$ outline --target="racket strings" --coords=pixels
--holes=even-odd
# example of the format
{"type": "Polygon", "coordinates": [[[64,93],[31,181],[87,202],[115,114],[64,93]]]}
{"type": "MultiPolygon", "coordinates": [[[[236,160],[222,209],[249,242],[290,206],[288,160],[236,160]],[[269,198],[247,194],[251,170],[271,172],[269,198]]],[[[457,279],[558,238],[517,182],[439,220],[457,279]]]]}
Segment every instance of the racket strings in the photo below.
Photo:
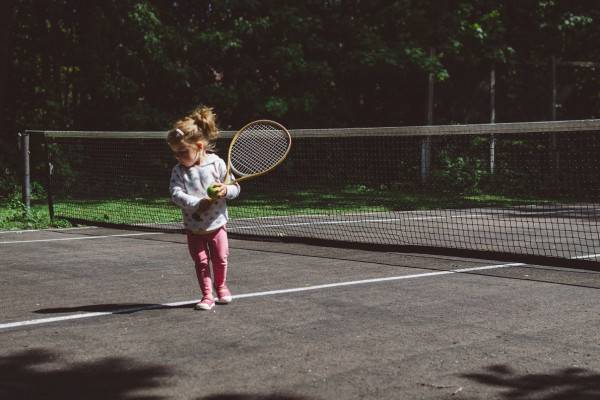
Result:
{"type": "MultiPolygon", "coordinates": [[[[275,153],[267,151],[262,147],[254,143],[248,146],[243,145],[238,149],[235,149],[239,151],[232,152],[232,166],[240,175],[246,175],[258,173],[266,171],[276,165],[282,157],[275,153]]],[[[274,151],[285,154],[287,147],[282,145],[277,148],[274,151]]],[[[271,142],[270,147],[274,146],[271,142]]]]}
{"type": "Polygon", "coordinates": [[[286,156],[290,143],[290,138],[287,132],[274,126],[263,124],[258,124],[248,128],[239,135],[236,141],[232,146],[230,158],[232,168],[236,174],[243,176],[251,175],[265,172],[277,165],[286,156]]]}

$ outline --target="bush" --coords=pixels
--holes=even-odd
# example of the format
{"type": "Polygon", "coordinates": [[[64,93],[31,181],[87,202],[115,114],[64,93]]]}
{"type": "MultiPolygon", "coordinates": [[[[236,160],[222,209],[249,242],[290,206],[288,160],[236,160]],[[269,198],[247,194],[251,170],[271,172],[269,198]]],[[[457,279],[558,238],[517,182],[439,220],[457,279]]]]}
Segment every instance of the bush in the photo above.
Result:
{"type": "Polygon", "coordinates": [[[14,174],[10,169],[6,168],[4,172],[3,176],[0,177],[0,201],[4,199],[4,200],[8,199],[12,196],[19,191],[19,185],[17,184],[17,180],[14,174]]]}
{"type": "Polygon", "coordinates": [[[481,185],[482,181],[487,174],[487,172],[481,160],[475,157],[463,156],[452,156],[446,151],[442,151],[439,160],[441,164],[440,168],[432,172],[433,180],[433,184],[439,189],[445,192],[450,192],[464,194],[477,194],[481,192],[481,185]]]}
{"type": "MultiPolygon", "coordinates": [[[[51,226],[66,226],[65,222],[59,221],[54,223],[50,220],[46,206],[32,206],[28,210],[22,200],[22,186],[18,184],[14,176],[8,173],[0,179],[0,192],[2,196],[0,198],[0,229],[26,229],[43,228],[51,226]]],[[[46,199],[46,194],[42,185],[35,181],[31,183],[31,196],[32,202],[37,201],[42,201],[46,199]]]]}

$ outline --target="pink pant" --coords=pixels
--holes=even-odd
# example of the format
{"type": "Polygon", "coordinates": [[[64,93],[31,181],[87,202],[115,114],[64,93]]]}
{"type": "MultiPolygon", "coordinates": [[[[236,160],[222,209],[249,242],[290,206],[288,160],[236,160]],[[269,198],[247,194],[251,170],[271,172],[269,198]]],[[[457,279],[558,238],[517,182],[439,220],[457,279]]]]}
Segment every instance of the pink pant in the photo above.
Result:
{"type": "Polygon", "coordinates": [[[223,227],[209,234],[201,235],[187,234],[189,252],[195,264],[195,268],[203,297],[212,297],[212,284],[210,264],[212,264],[212,270],[214,277],[214,285],[217,290],[225,286],[227,271],[227,259],[229,254],[228,239],[226,229],[223,227]]]}

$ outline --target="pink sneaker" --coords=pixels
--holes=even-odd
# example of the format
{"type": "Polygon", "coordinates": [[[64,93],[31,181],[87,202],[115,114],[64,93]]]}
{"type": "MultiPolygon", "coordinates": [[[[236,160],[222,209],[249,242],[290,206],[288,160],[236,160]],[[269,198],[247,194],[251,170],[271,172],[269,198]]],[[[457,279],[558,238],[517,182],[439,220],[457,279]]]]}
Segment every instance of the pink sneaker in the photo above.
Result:
{"type": "Polygon", "coordinates": [[[222,286],[224,287],[217,289],[217,294],[218,300],[217,298],[217,303],[222,304],[227,304],[231,302],[232,300],[232,296],[230,291],[226,286],[222,286]]]}
{"type": "Polygon", "coordinates": [[[203,297],[203,298],[200,302],[195,305],[194,309],[197,310],[210,310],[215,306],[215,302],[214,299],[207,297],[203,297]]]}

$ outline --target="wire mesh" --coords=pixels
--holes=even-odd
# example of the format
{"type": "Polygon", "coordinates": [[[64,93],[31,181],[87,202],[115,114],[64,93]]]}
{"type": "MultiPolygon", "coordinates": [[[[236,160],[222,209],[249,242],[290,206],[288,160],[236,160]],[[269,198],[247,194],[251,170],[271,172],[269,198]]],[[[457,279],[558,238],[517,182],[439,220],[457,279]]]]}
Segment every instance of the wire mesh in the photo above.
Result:
{"type": "MultiPolygon", "coordinates": [[[[532,123],[308,130],[291,130],[294,145],[285,162],[269,174],[242,183],[241,197],[229,203],[229,232],[245,237],[318,240],[360,245],[455,249],[597,261],[600,253],[600,162],[600,120],[532,123]],[[429,167],[423,177],[421,146],[426,139],[430,146],[429,167]]],[[[175,162],[161,133],[77,132],[45,132],[53,170],[50,184],[55,216],[82,223],[133,227],[140,229],[172,231],[181,229],[181,212],[170,202],[168,190],[169,174],[175,162]]],[[[224,159],[233,133],[225,132],[217,143],[218,154],[224,159]]]]}

